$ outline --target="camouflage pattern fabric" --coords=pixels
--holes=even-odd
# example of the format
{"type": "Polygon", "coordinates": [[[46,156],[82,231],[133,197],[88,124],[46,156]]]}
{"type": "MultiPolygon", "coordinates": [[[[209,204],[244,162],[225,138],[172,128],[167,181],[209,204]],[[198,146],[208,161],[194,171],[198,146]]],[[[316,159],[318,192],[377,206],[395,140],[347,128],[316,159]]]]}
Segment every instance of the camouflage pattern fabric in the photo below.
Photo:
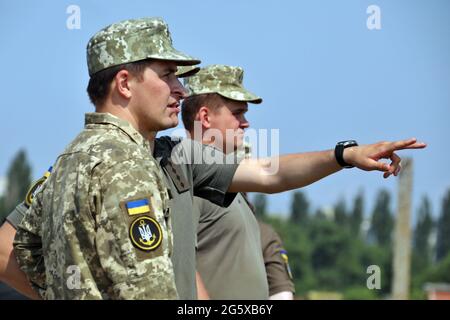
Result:
{"type": "Polygon", "coordinates": [[[174,299],[178,297],[175,286],[172,263],[170,257],[172,250],[172,234],[168,191],[158,163],[151,155],[150,144],[127,122],[107,113],[91,113],[86,115],[86,127],[58,158],[52,173],[34,199],[18,229],[14,243],[15,254],[21,268],[33,283],[45,291],[44,299],[174,299]],[[149,243],[155,233],[145,221],[151,221],[151,227],[158,227],[158,243],[153,248],[141,246],[136,242],[149,243]],[[131,203],[145,204],[131,209],[127,206],[131,203]],[[141,227],[134,227],[139,220],[141,227]]]}
{"type": "Polygon", "coordinates": [[[257,104],[261,103],[262,99],[244,88],[242,83],[244,73],[243,68],[223,65],[211,65],[200,69],[202,70],[192,76],[185,79],[184,82],[186,88],[190,96],[209,93],[217,93],[224,97],[232,100],[249,102],[257,104]]]}
{"type": "Polygon", "coordinates": [[[182,78],[189,77],[197,73],[200,69],[200,67],[196,66],[179,66],[177,71],[176,74],[177,77],[182,78]]]}
{"type": "Polygon", "coordinates": [[[122,21],[108,26],[96,33],[89,41],[87,47],[87,58],[89,73],[90,76],[101,70],[114,66],[146,59],[150,58],[175,61],[180,65],[192,65],[199,64],[200,60],[194,58],[175,49],[172,44],[171,36],[166,23],[160,18],[142,18],[122,21]]]}

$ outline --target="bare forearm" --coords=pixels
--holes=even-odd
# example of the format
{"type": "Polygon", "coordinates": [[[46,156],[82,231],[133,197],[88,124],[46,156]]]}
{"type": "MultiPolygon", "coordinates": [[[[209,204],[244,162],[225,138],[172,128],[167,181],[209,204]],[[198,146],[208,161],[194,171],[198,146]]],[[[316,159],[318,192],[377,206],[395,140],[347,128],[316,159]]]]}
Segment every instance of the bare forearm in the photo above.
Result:
{"type": "Polygon", "coordinates": [[[40,297],[31,287],[25,273],[21,271],[15,257],[12,244],[16,230],[6,221],[0,228],[0,280],[4,282],[19,292],[32,299],[40,299],[40,297]]]}
{"type": "Polygon", "coordinates": [[[197,271],[196,274],[196,278],[197,292],[198,300],[210,300],[210,298],[202,279],[199,273],[197,271]]]}
{"type": "Polygon", "coordinates": [[[336,161],[332,150],[317,152],[310,152],[306,153],[285,155],[278,158],[254,159],[248,159],[243,161],[239,166],[234,177],[231,185],[229,191],[233,192],[244,191],[253,192],[274,193],[281,192],[306,186],[342,169],[336,161]]]}
{"type": "Polygon", "coordinates": [[[332,150],[327,151],[302,153],[303,154],[293,154],[280,157],[279,170],[277,174],[273,175],[269,175],[268,187],[270,193],[276,193],[303,187],[315,182],[342,169],[336,161],[332,150]]]}

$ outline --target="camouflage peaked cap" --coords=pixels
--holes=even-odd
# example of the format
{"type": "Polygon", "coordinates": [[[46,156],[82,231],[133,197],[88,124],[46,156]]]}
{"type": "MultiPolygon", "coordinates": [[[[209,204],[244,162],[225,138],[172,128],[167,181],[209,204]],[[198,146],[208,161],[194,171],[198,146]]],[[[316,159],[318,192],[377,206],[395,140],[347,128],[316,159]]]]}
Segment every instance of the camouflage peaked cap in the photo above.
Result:
{"type": "Polygon", "coordinates": [[[196,66],[180,66],[177,71],[176,74],[176,76],[180,78],[189,77],[197,73],[200,69],[200,67],[196,66]]]}
{"type": "Polygon", "coordinates": [[[160,18],[144,18],[138,19],[127,20],[112,24],[97,32],[89,41],[87,47],[87,58],[89,73],[90,77],[97,72],[110,67],[122,64],[133,62],[150,58],[173,61],[180,65],[191,65],[200,64],[199,60],[174,49],[172,45],[172,40],[166,23],[160,18]]]}
{"type": "Polygon", "coordinates": [[[201,69],[198,73],[184,80],[185,86],[188,91],[190,96],[209,93],[217,93],[226,98],[233,100],[250,102],[258,104],[262,102],[262,99],[244,88],[242,84],[243,78],[243,69],[239,67],[228,66],[224,65],[211,65],[201,69]]]}

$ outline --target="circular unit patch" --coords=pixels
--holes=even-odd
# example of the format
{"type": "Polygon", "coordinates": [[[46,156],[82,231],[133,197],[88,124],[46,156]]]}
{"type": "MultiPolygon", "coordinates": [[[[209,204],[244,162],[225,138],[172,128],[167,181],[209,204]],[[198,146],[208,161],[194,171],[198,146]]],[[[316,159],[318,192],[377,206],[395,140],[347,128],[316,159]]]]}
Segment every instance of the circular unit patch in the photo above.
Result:
{"type": "Polygon", "coordinates": [[[28,191],[25,198],[25,204],[29,207],[30,207],[35,196],[46,179],[46,177],[42,177],[34,183],[28,191]]]}
{"type": "Polygon", "coordinates": [[[162,231],[159,223],[154,219],[148,216],[142,216],[133,221],[130,227],[129,231],[131,240],[134,246],[144,251],[152,251],[158,248],[161,243],[162,239],[162,231]]]}

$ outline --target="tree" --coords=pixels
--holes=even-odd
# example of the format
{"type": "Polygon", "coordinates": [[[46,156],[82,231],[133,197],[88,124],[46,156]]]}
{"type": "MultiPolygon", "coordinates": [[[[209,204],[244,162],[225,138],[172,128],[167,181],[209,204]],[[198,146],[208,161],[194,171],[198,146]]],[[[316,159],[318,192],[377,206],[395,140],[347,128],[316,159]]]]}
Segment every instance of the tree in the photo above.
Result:
{"type": "Polygon", "coordinates": [[[424,196],[421,204],[418,211],[418,218],[415,230],[414,229],[413,241],[414,253],[423,263],[422,267],[426,267],[431,260],[430,236],[433,230],[433,222],[431,210],[431,205],[428,197],[424,196]]]}
{"type": "Polygon", "coordinates": [[[364,196],[362,191],[360,191],[355,198],[353,208],[350,215],[350,229],[354,235],[358,236],[360,234],[361,226],[363,220],[364,212],[364,196]]]}
{"type": "Polygon", "coordinates": [[[391,198],[389,192],[383,189],[378,192],[374,209],[372,213],[371,224],[369,231],[369,239],[372,243],[372,241],[381,246],[389,246],[391,243],[391,239],[394,223],[393,215],[390,206],[390,202],[391,198]]]}
{"type": "Polygon", "coordinates": [[[450,189],[449,189],[443,199],[442,204],[441,213],[438,222],[437,234],[436,253],[436,257],[437,261],[440,261],[450,253],[450,189]]]}
{"type": "Polygon", "coordinates": [[[346,226],[348,221],[348,216],[346,206],[345,199],[341,198],[335,206],[334,209],[334,219],[337,225],[342,226],[346,226]]]}
{"type": "Polygon", "coordinates": [[[31,168],[28,162],[25,150],[20,150],[16,155],[12,161],[7,173],[6,189],[1,201],[2,205],[1,218],[5,218],[15,207],[19,203],[23,201],[30,186],[31,182],[31,168]]]}
{"type": "Polygon", "coordinates": [[[293,198],[291,206],[291,210],[290,219],[293,223],[299,224],[303,224],[307,222],[309,215],[309,202],[304,192],[302,191],[297,191],[293,193],[293,198]]]}
{"type": "Polygon", "coordinates": [[[255,215],[259,218],[266,216],[267,212],[266,209],[267,203],[267,199],[266,201],[267,196],[265,194],[257,193],[254,199],[255,215]]]}

